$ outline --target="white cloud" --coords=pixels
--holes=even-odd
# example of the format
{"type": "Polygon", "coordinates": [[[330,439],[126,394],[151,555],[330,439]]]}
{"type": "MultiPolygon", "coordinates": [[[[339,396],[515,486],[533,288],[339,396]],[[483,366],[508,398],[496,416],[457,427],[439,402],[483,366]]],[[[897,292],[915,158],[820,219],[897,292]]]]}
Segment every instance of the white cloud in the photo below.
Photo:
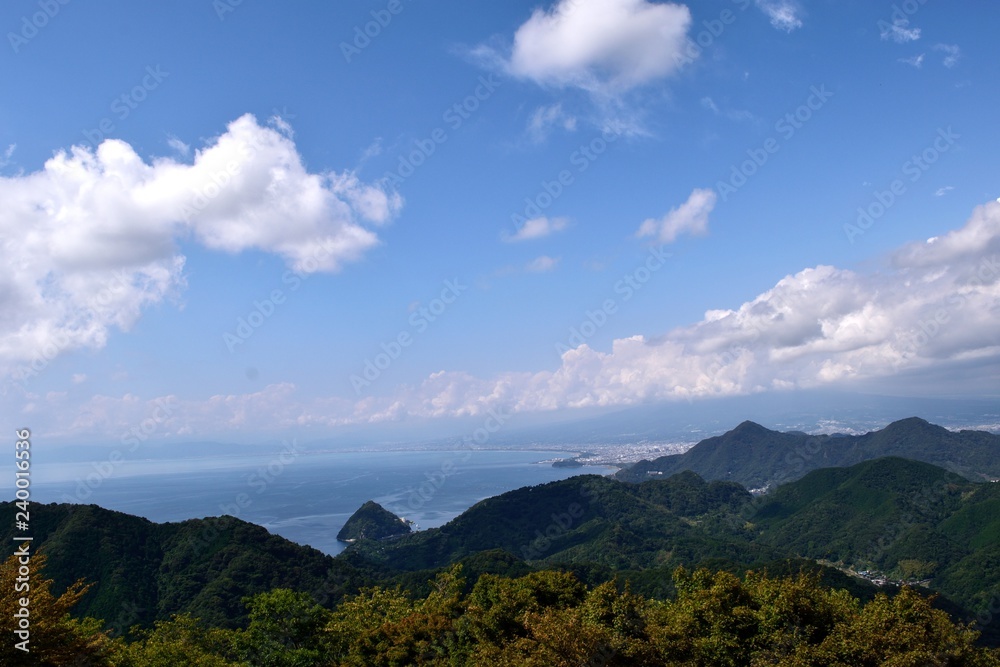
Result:
{"type": "Polygon", "coordinates": [[[398,196],[360,182],[352,172],[308,173],[288,135],[260,125],[249,114],[232,122],[221,136],[195,154],[190,165],[165,157],[146,162],[125,142],[109,139],[93,150],[78,146],[57,153],[36,173],[0,178],[0,256],[6,269],[0,287],[0,366],[9,372],[13,364],[45,361],[68,349],[104,346],[111,328],[128,330],[145,308],[177,293],[184,285],[184,259],[174,243],[178,238],[193,238],[209,248],[234,253],[252,249],[279,254],[290,266],[303,271],[333,271],[360,257],[379,240],[363,223],[383,224],[393,217],[402,205],[398,196]]]}
{"type": "Polygon", "coordinates": [[[796,3],[789,0],[756,0],[756,4],[768,17],[773,27],[786,32],[790,32],[802,27],[803,23],[799,17],[799,9],[796,3]]]}
{"type": "Polygon", "coordinates": [[[944,186],[935,191],[935,196],[939,197],[944,196],[951,191],[955,189],[954,186],[944,186]]]}
{"type": "Polygon", "coordinates": [[[890,40],[900,44],[918,40],[921,36],[921,28],[909,28],[909,20],[905,18],[897,18],[890,24],[880,20],[880,36],[883,41],[890,40]]]}
{"type": "Polygon", "coordinates": [[[961,51],[959,45],[937,44],[934,47],[935,51],[943,52],[945,55],[943,61],[943,65],[948,68],[952,68],[956,66],[961,56],[961,51]]]}
{"type": "Polygon", "coordinates": [[[966,392],[995,391],[1000,359],[996,328],[1000,307],[1000,201],[978,207],[963,227],[927,241],[909,243],[890,255],[885,268],[864,273],[824,266],[803,269],[738,307],[709,310],[699,321],[653,338],[637,335],[616,339],[605,352],[585,344],[563,351],[559,365],[553,370],[502,373],[485,380],[460,371],[437,371],[415,386],[400,386],[383,396],[354,401],[332,397],[302,398],[292,383],[273,384],[255,393],[217,395],[204,400],[95,396],[83,405],[73,405],[64,393],[27,397],[25,409],[54,422],[36,425],[52,437],[121,436],[165,403],[173,407],[155,434],[196,437],[219,432],[253,434],[292,429],[378,423],[403,419],[484,416],[493,408],[508,414],[594,406],[621,406],[659,400],[683,400],[820,387],[865,389],[874,386],[900,393],[919,390],[921,384],[936,392],[949,381],[966,392]]]}
{"type": "Polygon", "coordinates": [[[557,266],[559,262],[559,258],[554,258],[544,255],[538,257],[530,262],[525,267],[525,271],[529,273],[540,273],[553,271],[557,266]]]}
{"type": "Polygon", "coordinates": [[[191,147],[180,139],[172,135],[167,137],[167,145],[181,157],[186,157],[189,155],[191,147]]]}
{"type": "Polygon", "coordinates": [[[708,227],[708,217],[714,207],[717,198],[715,192],[710,189],[694,189],[685,203],[673,209],[661,219],[648,219],[643,222],[637,233],[638,237],[655,236],[660,244],[672,243],[682,234],[703,235],[707,233],[708,227]]]}
{"type": "Polygon", "coordinates": [[[710,111],[717,116],[723,116],[734,121],[742,121],[753,120],[754,116],[750,111],[742,110],[728,109],[724,111],[719,108],[713,98],[707,96],[700,99],[700,102],[702,107],[710,111]]]}
{"type": "Polygon", "coordinates": [[[551,9],[535,9],[530,18],[516,30],[510,56],[498,58],[512,75],[546,86],[580,88],[590,92],[613,96],[674,73],[685,60],[684,55],[691,18],[688,8],[679,4],[650,2],[646,0],[560,0],[551,9]]]}
{"type": "Polygon", "coordinates": [[[0,157],[0,168],[3,168],[9,165],[12,157],[17,147],[16,143],[14,144],[10,144],[0,157]]]}
{"type": "Polygon", "coordinates": [[[376,157],[382,154],[383,150],[382,141],[381,137],[378,137],[368,146],[363,151],[359,163],[363,164],[376,157]]]}
{"type": "Polygon", "coordinates": [[[555,270],[558,266],[560,262],[560,258],[554,258],[546,255],[542,255],[522,265],[508,265],[501,268],[494,273],[494,277],[507,277],[525,274],[542,273],[547,273],[555,270]]]}
{"type": "Polygon", "coordinates": [[[899,62],[910,65],[918,69],[922,67],[922,64],[926,54],[920,54],[910,58],[902,58],[898,59],[899,62]]]}
{"type": "Polygon", "coordinates": [[[624,405],[653,400],[688,399],[821,386],[864,387],[876,381],[902,392],[914,390],[914,377],[931,377],[931,383],[951,378],[961,384],[976,380],[995,389],[1000,353],[995,325],[1000,313],[1000,205],[992,202],[977,209],[965,226],[931,241],[908,244],[890,256],[891,267],[865,274],[822,265],[785,277],[772,288],[736,308],[707,311],[700,322],[674,329],[655,339],[639,336],[616,339],[607,353],[582,345],[564,352],[558,369],[533,373],[506,373],[484,380],[459,372],[435,372],[422,385],[397,392],[391,400],[397,412],[428,417],[484,414],[492,406],[513,412],[547,410],[571,407],[624,405]]]}
{"type": "Polygon", "coordinates": [[[504,235],[503,240],[507,242],[518,242],[543,238],[552,234],[566,229],[569,225],[569,220],[564,217],[559,217],[551,218],[543,216],[527,220],[513,235],[504,235]]]}
{"type": "Polygon", "coordinates": [[[529,137],[534,143],[541,143],[547,138],[553,127],[561,127],[567,131],[575,131],[577,124],[576,117],[565,113],[562,108],[562,104],[556,104],[540,107],[533,112],[529,120],[527,129],[529,137]]]}

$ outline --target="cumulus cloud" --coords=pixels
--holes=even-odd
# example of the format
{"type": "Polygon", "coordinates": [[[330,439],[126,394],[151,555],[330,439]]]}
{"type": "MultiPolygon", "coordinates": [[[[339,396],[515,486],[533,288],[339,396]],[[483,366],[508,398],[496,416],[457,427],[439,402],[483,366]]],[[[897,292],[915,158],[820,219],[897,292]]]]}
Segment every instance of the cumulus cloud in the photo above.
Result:
{"type": "Polygon", "coordinates": [[[28,409],[58,421],[46,427],[52,435],[121,434],[150,416],[158,405],[174,405],[156,432],[187,437],[208,433],[258,433],[266,430],[382,423],[411,418],[484,417],[495,409],[507,414],[600,406],[621,406],[659,400],[684,400],[821,387],[914,391],[922,381],[935,390],[950,380],[967,391],[976,386],[995,392],[1000,366],[1000,336],[995,323],[1000,319],[1000,201],[977,207],[964,226],[929,240],[909,243],[889,255],[882,269],[862,272],[817,265],[785,277],[772,287],[737,307],[708,310],[700,320],[654,337],[635,335],[614,340],[608,350],[598,350],[583,342],[570,349],[559,344],[561,358],[557,368],[535,372],[510,372],[483,379],[462,371],[436,371],[417,384],[397,387],[384,396],[371,396],[358,401],[329,397],[302,398],[292,383],[273,384],[255,393],[213,396],[206,400],[96,396],[81,407],[72,405],[64,393],[29,397],[28,409]]]}
{"type": "Polygon", "coordinates": [[[560,0],[550,9],[536,9],[528,20],[517,29],[509,56],[494,55],[510,74],[544,86],[580,88],[593,93],[616,95],[674,73],[685,60],[684,55],[691,16],[687,7],[680,4],[650,2],[646,0],[560,0]]]}
{"type": "Polygon", "coordinates": [[[910,243],[890,255],[885,269],[864,273],[824,265],[802,270],[736,308],[708,310],[700,321],[653,338],[637,335],[615,340],[608,351],[595,350],[585,343],[562,352],[560,366],[552,371],[508,373],[484,380],[461,372],[437,372],[420,385],[403,389],[389,400],[397,413],[429,417],[478,415],[498,406],[513,412],[579,407],[625,405],[654,400],[691,399],[800,388],[829,387],[863,387],[876,381],[900,391],[914,390],[913,377],[958,378],[964,383],[979,377],[980,384],[995,387],[1000,358],[1000,338],[995,327],[1000,314],[1000,202],[979,207],[963,227],[929,241],[910,243]]]}
{"type": "Polygon", "coordinates": [[[910,28],[909,20],[905,18],[897,18],[890,24],[884,21],[879,21],[880,32],[880,36],[883,41],[890,40],[900,44],[920,39],[921,33],[921,28],[910,28]]]}
{"type": "Polygon", "coordinates": [[[515,234],[503,236],[503,240],[507,242],[517,242],[529,240],[540,239],[565,229],[569,226],[569,220],[564,217],[559,217],[551,218],[543,216],[527,220],[519,229],[515,234]]]}
{"type": "Polygon", "coordinates": [[[147,307],[179,292],[185,286],[184,259],[175,245],[179,238],[192,238],[211,249],[234,253],[255,249],[280,255],[292,267],[303,272],[334,271],[359,258],[379,240],[369,226],[387,223],[401,207],[399,196],[362,182],[351,172],[308,173],[288,133],[258,124],[250,114],[233,121],[222,135],[194,154],[190,164],[165,157],[146,162],[123,140],[106,140],[94,150],[79,146],[56,153],[38,172],[0,178],[0,255],[7,270],[0,280],[0,364],[9,373],[13,364],[42,363],[69,349],[104,346],[111,328],[128,330],[147,307]]]}
{"type": "Polygon", "coordinates": [[[708,227],[708,217],[715,205],[717,197],[715,192],[710,189],[694,189],[685,203],[673,209],[660,219],[648,219],[643,222],[637,233],[638,237],[656,237],[660,244],[673,243],[681,234],[703,235],[707,233],[708,227]]]}
{"type": "Polygon", "coordinates": [[[790,32],[802,27],[803,23],[799,17],[799,8],[795,3],[789,0],[756,0],[756,4],[768,17],[773,27],[786,32],[790,32]]]}

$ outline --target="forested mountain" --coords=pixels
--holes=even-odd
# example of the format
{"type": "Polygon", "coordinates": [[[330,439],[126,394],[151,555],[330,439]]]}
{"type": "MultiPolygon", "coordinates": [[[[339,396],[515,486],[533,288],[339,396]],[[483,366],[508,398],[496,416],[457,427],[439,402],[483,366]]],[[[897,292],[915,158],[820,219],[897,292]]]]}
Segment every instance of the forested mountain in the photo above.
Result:
{"type": "Polygon", "coordinates": [[[979,431],[964,430],[955,432],[914,417],[891,423],[882,429],[861,435],[810,435],[799,432],[784,433],[770,430],[748,420],[725,434],[703,440],[683,454],[665,456],[649,461],[641,461],[615,475],[620,481],[641,482],[657,475],[669,475],[686,470],[694,471],[706,479],[735,481],[751,489],[782,484],[799,478],[809,471],[822,468],[846,466],[886,456],[896,456],[929,463],[951,470],[975,481],[1000,478],[1000,435],[979,431]]]}
{"type": "Polygon", "coordinates": [[[638,591],[655,596],[663,592],[663,573],[678,565],[721,567],[737,571],[787,558],[802,557],[854,572],[869,570],[890,581],[920,582],[972,613],[987,611],[1000,595],[1000,483],[976,483],[934,465],[890,456],[844,468],[821,469],[756,499],[734,482],[707,482],[690,471],[633,485],[597,476],[583,476],[514,491],[482,501],[446,525],[387,542],[364,541],[348,549],[355,562],[398,571],[439,569],[477,552],[504,550],[532,564],[553,567],[569,566],[586,579],[586,567],[598,566],[596,578],[618,575],[632,580],[638,591]]]}
{"type": "Polygon", "coordinates": [[[360,539],[382,539],[402,535],[411,532],[410,525],[384,508],[374,501],[367,501],[351,516],[337,535],[337,540],[350,542],[360,539]]]}
{"type": "Polygon", "coordinates": [[[891,457],[849,467],[818,470],[793,483],[778,488],[760,502],[750,520],[757,525],[757,543],[779,546],[802,556],[838,562],[881,571],[896,579],[925,581],[927,585],[972,610],[986,610],[1000,601],[1000,483],[973,483],[932,465],[891,457]]]}
{"type": "MultiPolygon", "coordinates": [[[[987,645],[1000,646],[996,609],[1000,600],[1000,483],[980,482],[928,463],[891,455],[842,467],[821,468],[756,497],[735,481],[708,481],[692,470],[646,477],[640,484],[590,475],[515,490],[480,502],[443,527],[411,533],[399,519],[373,502],[362,506],[340,536],[356,540],[336,559],[290,542],[232,516],[162,524],[89,505],[32,505],[33,546],[47,557],[43,574],[76,616],[102,619],[65,628],[64,635],[130,660],[106,664],[183,664],[148,657],[181,639],[209,656],[203,664],[432,664],[457,651],[463,664],[504,664],[532,650],[591,656],[601,646],[614,646],[612,664],[670,664],[663,656],[698,653],[666,639],[686,612],[715,598],[724,626],[704,627],[705,640],[742,643],[749,632],[771,647],[757,658],[795,646],[813,659],[766,664],[877,664],[881,662],[824,662],[824,637],[861,631],[868,610],[903,620],[909,612],[875,596],[880,589],[912,611],[924,604],[900,586],[905,581],[922,597],[941,594],[933,604],[959,620],[976,622],[987,645]],[[827,628],[818,635],[800,634],[784,643],[765,622],[767,605],[779,604],[772,596],[786,584],[790,595],[804,595],[827,628]],[[113,636],[133,625],[146,627],[186,613],[148,635],[113,636]],[[580,644],[553,649],[555,635],[580,631],[580,644]],[[769,583],[754,571],[776,578],[810,573],[798,583],[769,583]],[[634,608],[600,607],[623,594],[634,608]],[[631,621],[658,630],[620,632],[631,621]],[[732,630],[737,607],[749,629],[732,630]],[[385,661],[393,645],[407,658],[385,661]],[[728,571],[744,579],[727,579],[708,573],[728,571]],[[367,637],[358,654],[350,637],[367,637]],[[826,598],[833,589],[853,598],[826,598]],[[647,662],[622,661],[633,653],[647,662]]],[[[993,444],[979,433],[944,434],[921,420],[905,420],[875,433],[850,439],[829,437],[828,455],[863,458],[877,448],[919,450],[904,439],[923,438],[925,448],[951,437],[963,461],[974,461],[993,444]]],[[[720,452],[739,451],[730,477],[757,475],[808,436],[776,433],[748,422],[719,438],[703,441],[697,462],[721,466],[720,452]]],[[[955,648],[973,636],[948,627],[928,610],[920,611],[955,648]]],[[[974,652],[946,664],[998,664],[974,652]]],[[[0,504],[0,520],[13,527],[14,504],[0,504]]],[[[10,528],[1,537],[8,555],[15,545],[10,528]]],[[[689,664],[731,664],[707,659],[689,664]]],[[[14,605],[7,590],[2,604],[14,605]]]]}
{"type": "MultiPolygon", "coordinates": [[[[34,504],[30,507],[34,549],[41,549],[48,557],[46,572],[59,593],[79,578],[95,584],[76,607],[78,613],[101,618],[121,630],[134,624],[149,625],[156,619],[165,619],[175,613],[190,612],[219,627],[233,627],[247,622],[242,597],[281,587],[310,592],[320,599],[338,599],[368,580],[345,559],[337,559],[271,534],[262,527],[229,516],[160,524],[142,518],[89,505],[34,504]]],[[[12,540],[15,508],[12,502],[0,504],[0,520],[3,557],[12,554],[17,543],[12,540]]]]}

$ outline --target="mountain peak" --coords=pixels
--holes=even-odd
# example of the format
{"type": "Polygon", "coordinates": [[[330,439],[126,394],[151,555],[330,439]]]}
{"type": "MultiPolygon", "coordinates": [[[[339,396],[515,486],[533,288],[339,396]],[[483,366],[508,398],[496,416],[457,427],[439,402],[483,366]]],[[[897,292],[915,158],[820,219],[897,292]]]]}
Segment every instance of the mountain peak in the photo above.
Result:
{"type": "Polygon", "coordinates": [[[378,540],[405,534],[411,531],[410,523],[390,512],[374,501],[369,500],[362,505],[347,521],[337,536],[338,541],[352,542],[358,539],[373,539],[378,540]]]}
{"type": "Polygon", "coordinates": [[[757,435],[769,432],[769,429],[749,420],[745,420],[726,434],[741,435],[757,435]]]}
{"type": "Polygon", "coordinates": [[[920,432],[936,433],[947,432],[945,428],[915,416],[898,420],[891,423],[884,427],[881,431],[885,434],[911,433],[915,431],[920,432]]]}

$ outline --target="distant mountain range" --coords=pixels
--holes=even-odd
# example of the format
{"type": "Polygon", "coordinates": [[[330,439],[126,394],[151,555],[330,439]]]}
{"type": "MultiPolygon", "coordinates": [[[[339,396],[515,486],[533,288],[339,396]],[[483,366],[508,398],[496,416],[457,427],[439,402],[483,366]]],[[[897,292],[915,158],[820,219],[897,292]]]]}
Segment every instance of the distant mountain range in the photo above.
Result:
{"type": "Polygon", "coordinates": [[[979,431],[964,430],[955,432],[914,417],[894,422],[882,429],[861,435],[809,435],[799,432],[784,433],[770,430],[748,420],[723,435],[703,440],[682,454],[664,456],[650,461],[643,460],[617,473],[615,477],[621,481],[637,483],[662,475],[670,475],[686,470],[693,471],[706,479],[735,481],[752,489],[774,486],[798,479],[810,471],[821,468],[847,466],[884,456],[896,456],[929,463],[955,472],[971,480],[984,481],[1000,478],[1000,435],[979,431]]]}
{"type": "MultiPolygon", "coordinates": [[[[270,534],[262,528],[229,516],[162,524],[89,505],[34,505],[31,510],[35,544],[48,554],[47,573],[59,591],[80,577],[97,583],[76,612],[103,618],[119,629],[188,611],[217,626],[232,627],[246,622],[243,597],[282,586],[308,592],[328,606],[365,585],[397,585],[426,595],[429,578],[456,562],[463,562],[470,587],[482,572],[517,576],[539,569],[567,569],[588,584],[626,578],[639,594],[662,597],[672,594],[671,571],[679,565],[738,571],[765,568],[777,575],[805,568],[820,572],[825,583],[870,599],[879,581],[911,581],[921,590],[943,594],[937,603],[961,618],[980,620],[991,643],[1000,645],[1000,620],[991,612],[1000,605],[1000,484],[977,481],[998,473],[997,436],[973,432],[953,433],[919,419],[906,419],[864,436],[809,436],[799,433],[777,433],[747,421],[723,436],[706,440],[686,454],[645,463],[619,475],[643,480],[637,483],[590,474],[517,490],[481,501],[445,526],[412,533],[396,518],[373,503],[363,508],[344,538],[357,540],[336,559],[270,534]],[[797,478],[756,497],[738,480],[759,488],[784,476],[797,478]],[[932,462],[950,464],[960,475],[932,462]],[[377,539],[390,527],[391,539],[377,539]]],[[[14,526],[14,505],[0,504],[0,526],[14,526]]],[[[13,552],[12,528],[0,535],[6,556],[13,552]]]]}

